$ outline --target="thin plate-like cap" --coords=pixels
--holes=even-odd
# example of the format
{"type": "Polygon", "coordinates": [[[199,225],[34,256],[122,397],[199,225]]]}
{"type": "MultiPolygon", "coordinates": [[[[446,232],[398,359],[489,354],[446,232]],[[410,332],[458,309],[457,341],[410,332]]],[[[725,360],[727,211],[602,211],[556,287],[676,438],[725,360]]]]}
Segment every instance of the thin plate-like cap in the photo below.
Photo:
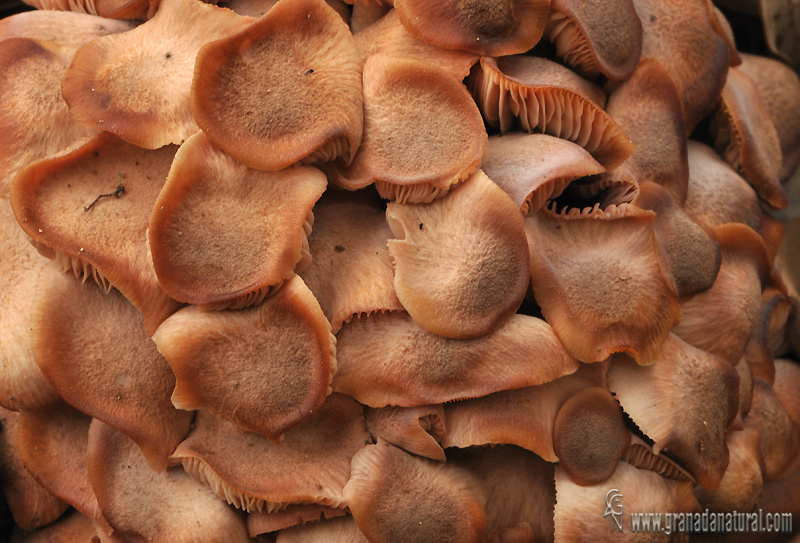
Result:
{"type": "Polygon", "coordinates": [[[192,111],[198,124],[219,147],[244,164],[261,170],[279,170],[298,162],[324,162],[340,156],[347,165],[351,162],[362,138],[362,92],[360,59],[352,36],[339,15],[322,0],[298,0],[291,2],[280,2],[256,23],[238,34],[209,44],[198,53],[192,85],[192,111]]]}

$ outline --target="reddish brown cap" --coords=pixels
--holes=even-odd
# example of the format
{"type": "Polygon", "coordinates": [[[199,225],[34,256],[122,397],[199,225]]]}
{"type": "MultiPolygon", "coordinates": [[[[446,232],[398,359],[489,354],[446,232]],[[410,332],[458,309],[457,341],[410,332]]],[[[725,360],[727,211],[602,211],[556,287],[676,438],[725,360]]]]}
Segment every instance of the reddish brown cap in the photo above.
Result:
{"type": "Polygon", "coordinates": [[[339,157],[347,164],[352,161],[362,137],[362,100],[361,65],[358,52],[348,28],[339,15],[322,0],[297,0],[293,2],[280,2],[256,23],[235,35],[208,44],[197,56],[191,95],[192,111],[198,124],[214,143],[230,155],[248,166],[264,170],[280,170],[298,162],[324,162],[339,157]]]}
{"type": "Polygon", "coordinates": [[[313,223],[312,208],[327,186],[323,172],[311,167],[299,167],[273,172],[255,170],[238,162],[219,149],[201,132],[186,141],[176,155],[165,184],[155,203],[149,220],[148,241],[154,269],[160,284],[168,294],[180,301],[215,309],[238,308],[258,304],[272,291],[310,262],[307,237],[313,223]]]}
{"type": "Polygon", "coordinates": [[[785,475],[797,466],[797,460],[800,453],[800,426],[791,416],[782,403],[780,398],[771,385],[762,379],[755,378],[753,382],[753,401],[751,409],[744,419],[744,428],[757,430],[760,436],[759,447],[764,463],[764,479],[769,480],[779,478],[785,475]]]}

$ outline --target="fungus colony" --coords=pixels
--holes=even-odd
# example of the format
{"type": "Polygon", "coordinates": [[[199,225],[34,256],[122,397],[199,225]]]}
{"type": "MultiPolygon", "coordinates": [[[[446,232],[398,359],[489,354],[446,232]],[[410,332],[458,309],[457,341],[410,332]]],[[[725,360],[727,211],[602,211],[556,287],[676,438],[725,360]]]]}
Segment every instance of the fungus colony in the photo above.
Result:
{"type": "Polygon", "coordinates": [[[403,0],[344,3],[339,0],[233,0],[215,5],[195,0],[30,0],[39,9],[0,20],[0,219],[3,223],[0,301],[0,469],[17,542],[516,542],[629,540],[630,532],[612,535],[602,509],[609,488],[623,494],[625,512],[800,512],[800,300],[778,257],[784,227],[766,212],[788,206],[784,187],[800,161],[800,80],[778,61],[737,52],[727,21],[707,0],[403,0]]]}

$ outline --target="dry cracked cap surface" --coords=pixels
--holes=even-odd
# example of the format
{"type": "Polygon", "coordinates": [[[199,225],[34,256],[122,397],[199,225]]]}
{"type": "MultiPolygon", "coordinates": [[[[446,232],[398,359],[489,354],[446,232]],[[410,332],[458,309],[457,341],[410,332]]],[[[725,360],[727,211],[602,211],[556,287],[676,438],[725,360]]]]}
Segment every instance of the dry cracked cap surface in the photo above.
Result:
{"type": "Polygon", "coordinates": [[[62,398],[72,406],[123,431],[142,449],[153,470],[165,470],[169,456],[188,431],[192,416],[173,407],[169,398],[176,381],[168,364],[146,333],[141,315],[117,290],[105,294],[97,285],[90,283],[82,284],[74,278],[49,267],[48,272],[53,276],[39,296],[32,319],[32,346],[35,359],[44,374],[62,398]],[[82,383],[93,383],[90,388],[82,383]]]}
{"type": "Polygon", "coordinates": [[[174,453],[173,458],[182,463],[188,473],[211,488],[214,492],[229,503],[248,512],[276,513],[284,510],[290,504],[314,504],[343,509],[348,505],[341,493],[349,478],[352,457],[371,440],[365,428],[363,411],[360,405],[351,398],[341,394],[332,394],[308,420],[287,432],[279,445],[260,435],[249,432],[204,410],[199,411],[194,429],[174,453]]]}
{"type": "Polygon", "coordinates": [[[100,420],[93,420],[89,430],[88,461],[89,475],[103,516],[118,537],[124,541],[156,543],[188,543],[200,541],[207,543],[246,543],[250,542],[243,518],[208,488],[191,477],[180,468],[173,468],[160,472],[152,472],[137,446],[126,436],[100,420]]]}
{"type": "Polygon", "coordinates": [[[28,166],[16,177],[12,188],[11,203],[20,226],[30,236],[41,253],[54,260],[61,269],[85,280],[91,278],[106,290],[116,286],[144,315],[149,334],[180,305],[163,291],[148,259],[146,231],[151,210],[161,189],[176,151],[173,145],[154,151],[133,146],[110,134],[103,133],[66,153],[38,161],[28,166]]]}
{"type": "Polygon", "coordinates": [[[487,136],[479,110],[463,85],[444,69],[421,60],[376,54],[367,59],[364,68],[364,140],[352,164],[347,168],[337,167],[332,182],[341,188],[356,190],[374,183],[382,197],[394,201],[412,203],[429,202],[446,194],[455,185],[461,182],[478,169],[487,148],[487,136]]]}
{"type": "Polygon", "coordinates": [[[62,94],[69,105],[71,118],[82,125],[116,134],[123,139],[138,146],[154,149],[171,143],[180,144],[198,130],[189,105],[195,59],[201,47],[210,41],[231,35],[250,25],[254,19],[239,16],[231,11],[195,0],[164,0],[153,18],[128,32],[93,40],[78,51],[62,82],[62,94]]]}
{"type": "Polygon", "coordinates": [[[626,80],[634,70],[639,61],[642,45],[642,25],[631,0],[618,0],[598,2],[586,2],[578,0],[552,0],[544,36],[555,45],[557,54],[565,63],[584,75],[592,79],[600,72],[612,81],[626,80]]]}
{"type": "Polygon", "coordinates": [[[501,136],[489,136],[489,153],[481,167],[485,174],[506,192],[519,206],[520,212],[524,215],[534,214],[550,200],[558,197],[572,181],[584,177],[601,174],[606,170],[584,149],[578,145],[567,140],[544,134],[507,133],[501,136]]]}
{"type": "Polygon", "coordinates": [[[671,328],[680,322],[681,312],[677,296],[662,259],[653,228],[655,213],[627,204],[602,210],[597,207],[581,211],[576,208],[560,214],[544,209],[524,220],[531,256],[531,283],[535,297],[545,317],[568,352],[583,362],[602,361],[615,352],[626,352],[643,364],[652,363],[671,328]]]}
{"type": "Polygon", "coordinates": [[[177,379],[171,401],[181,409],[191,410],[203,408],[277,442],[285,431],[303,421],[322,404],[330,389],[331,376],[336,371],[335,340],[329,324],[316,300],[300,278],[295,276],[284,284],[278,292],[258,305],[239,310],[204,311],[196,306],[184,308],[165,321],[152,337],[169,363],[177,379]]]}
{"type": "Polygon", "coordinates": [[[387,208],[387,220],[396,238],[387,242],[395,262],[395,288],[398,298],[414,320],[429,332],[456,339],[466,339],[486,334],[502,325],[520,306],[528,286],[529,267],[527,245],[522,218],[514,201],[482,172],[478,171],[446,197],[429,204],[390,203],[387,208]]]}
{"type": "Polygon", "coordinates": [[[270,172],[252,169],[238,162],[214,145],[204,133],[197,133],[178,150],[165,184],[154,205],[149,220],[148,241],[154,269],[159,282],[166,292],[177,300],[215,309],[240,308],[260,303],[267,295],[310,262],[307,238],[314,220],[311,210],[326,188],[325,175],[317,169],[305,166],[270,172]]]}
{"type": "Polygon", "coordinates": [[[738,412],[738,374],[732,366],[720,358],[693,347],[671,333],[661,351],[659,359],[649,366],[640,366],[628,356],[619,354],[613,357],[607,374],[608,386],[624,410],[647,437],[655,442],[654,453],[663,452],[682,466],[705,488],[714,489],[719,485],[728,463],[727,431],[738,412]]]}
{"type": "Polygon", "coordinates": [[[385,205],[372,189],[352,193],[333,190],[326,191],[314,207],[314,226],[307,239],[312,261],[306,269],[298,272],[319,302],[335,333],[339,331],[342,325],[355,317],[385,311],[398,311],[404,309],[394,290],[394,263],[386,242],[393,237],[385,217],[385,205]]]}
{"type": "Polygon", "coordinates": [[[575,372],[580,364],[564,350],[547,322],[534,317],[515,314],[504,324],[488,334],[472,339],[450,339],[427,331],[404,312],[373,315],[352,321],[344,326],[337,336],[337,370],[332,385],[335,390],[349,394],[365,405],[380,407],[388,405],[411,406],[445,402],[482,396],[495,392],[546,383],[575,372]]]}
{"type": "Polygon", "coordinates": [[[560,64],[543,58],[521,55],[513,55],[499,58],[483,57],[473,69],[467,83],[488,124],[498,128],[504,133],[516,128],[530,133],[539,132],[569,140],[583,147],[608,170],[614,170],[634,152],[634,145],[605,111],[606,97],[601,89],[560,64]]]}
{"type": "Polygon", "coordinates": [[[496,56],[522,53],[532,48],[541,38],[547,18],[550,0],[400,0],[394,2],[401,21],[411,34],[427,42],[449,49],[462,49],[483,56],[496,56]]]}
{"type": "Polygon", "coordinates": [[[353,458],[351,476],[344,490],[344,495],[359,529],[374,543],[426,543],[434,540],[443,543],[476,543],[481,540],[486,522],[484,507],[486,500],[486,491],[479,477],[466,469],[447,462],[443,463],[409,454],[379,439],[377,444],[365,446],[353,458]]]}
{"type": "Polygon", "coordinates": [[[339,15],[322,0],[297,0],[289,2],[280,2],[256,23],[236,35],[210,43],[198,54],[191,96],[192,110],[201,129],[224,151],[250,167],[270,171],[282,169],[298,162],[324,162],[340,157],[346,165],[352,161],[362,137],[362,91],[360,58],[350,31],[339,15]]]}

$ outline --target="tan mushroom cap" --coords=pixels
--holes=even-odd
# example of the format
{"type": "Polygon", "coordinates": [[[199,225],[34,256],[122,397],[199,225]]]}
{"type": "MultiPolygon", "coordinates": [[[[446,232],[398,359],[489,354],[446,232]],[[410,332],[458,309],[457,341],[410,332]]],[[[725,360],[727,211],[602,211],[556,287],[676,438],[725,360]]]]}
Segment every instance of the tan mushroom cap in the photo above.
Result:
{"type": "Polygon", "coordinates": [[[60,517],[69,506],[40,485],[25,468],[17,449],[17,436],[19,414],[0,407],[0,489],[16,524],[25,530],[30,531],[50,523],[60,517]]]}
{"type": "Polygon", "coordinates": [[[175,380],[169,366],[145,332],[141,314],[115,290],[106,294],[96,285],[90,283],[82,285],[75,279],[50,268],[51,277],[38,298],[31,323],[33,354],[42,371],[62,398],[76,408],[121,430],[139,445],[153,469],[160,471],[166,469],[168,457],[188,431],[192,415],[175,409],[169,401],[175,380]]]}
{"type": "Polygon", "coordinates": [[[679,94],[668,72],[659,61],[652,59],[643,59],[631,76],[610,94],[606,111],[636,146],[634,152],[621,168],[625,170],[639,182],[652,181],[666,188],[679,204],[683,205],[686,197],[689,175],[686,128],[679,94]]]}
{"type": "Polygon", "coordinates": [[[434,541],[445,543],[476,543],[481,540],[486,522],[484,508],[486,492],[479,477],[467,470],[447,462],[443,463],[411,455],[379,439],[377,444],[365,446],[353,458],[350,479],[344,489],[344,496],[359,528],[372,543],[387,543],[393,541],[402,541],[406,543],[423,543],[434,541]]]}
{"type": "Polygon", "coordinates": [[[787,182],[800,161],[800,79],[797,73],[784,63],[774,59],[746,54],[742,54],[742,63],[739,70],[750,78],[757,88],[761,101],[775,128],[780,142],[783,160],[783,168],[780,174],[781,182],[787,182]]]}
{"type": "Polygon", "coordinates": [[[322,0],[297,0],[293,2],[280,2],[256,23],[235,35],[210,43],[198,54],[191,96],[192,109],[197,123],[215,144],[244,164],[261,170],[279,170],[298,162],[324,162],[340,156],[347,165],[351,162],[362,138],[362,75],[358,52],[348,28],[339,15],[322,0]]]}
{"type": "Polygon", "coordinates": [[[30,38],[41,43],[46,42],[54,42],[46,46],[57,45],[59,50],[65,53],[70,50],[74,51],[82,45],[100,36],[122,32],[132,29],[135,25],[130,21],[113,20],[91,14],[68,11],[58,11],[43,9],[19,13],[0,19],[0,40],[18,37],[30,38]]]}
{"type": "Polygon", "coordinates": [[[591,387],[580,391],[566,401],[559,410],[554,423],[553,434],[553,445],[555,453],[558,457],[560,466],[573,482],[582,486],[592,486],[603,482],[613,475],[624,451],[631,441],[631,434],[626,426],[620,406],[611,394],[605,388],[591,387]]]}
{"type": "Polygon", "coordinates": [[[346,510],[317,504],[288,504],[284,510],[269,513],[261,511],[251,511],[247,516],[247,525],[248,533],[252,539],[258,535],[285,529],[310,523],[317,523],[326,519],[344,516],[348,514],[346,510]]]}
{"type": "Polygon", "coordinates": [[[566,64],[591,77],[595,76],[598,72],[615,81],[627,79],[635,69],[639,60],[642,44],[642,25],[631,0],[619,0],[599,2],[585,2],[577,0],[552,0],[548,20],[544,32],[547,39],[556,45],[556,54],[564,60],[566,64]]]}
{"type": "Polygon", "coordinates": [[[63,402],[56,402],[45,408],[41,408],[34,411],[24,411],[19,414],[17,433],[17,444],[20,457],[25,467],[47,491],[61,499],[89,517],[94,517],[97,512],[97,501],[91,486],[86,465],[89,427],[92,418],[63,402]]]}
{"type": "Polygon", "coordinates": [[[596,161],[585,149],[567,140],[543,134],[506,133],[505,135],[489,137],[489,156],[482,162],[482,170],[519,205],[520,212],[524,215],[530,215],[546,205],[547,201],[558,197],[571,182],[580,178],[599,174],[605,172],[605,168],[596,161]]]}
{"type": "Polygon", "coordinates": [[[800,382],[800,365],[793,361],[788,359],[776,359],[774,363],[775,367],[775,381],[772,386],[781,403],[794,421],[800,424],[800,382]]]}
{"type": "Polygon", "coordinates": [[[635,203],[640,208],[653,210],[657,215],[653,224],[656,239],[674,283],[678,295],[683,299],[710,288],[716,279],[721,263],[721,255],[713,230],[708,227],[701,226],[688,215],[673,198],[668,191],[657,184],[648,181],[641,184],[635,203]]]}
{"type": "Polygon", "coordinates": [[[192,72],[198,50],[207,42],[235,33],[252,23],[252,19],[241,17],[228,10],[207,4],[198,0],[163,0],[154,18],[128,32],[96,39],[79,50],[62,80],[62,90],[73,120],[85,126],[113,133],[125,140],[138,146],[154,149],[172,143],[179,144],[198,130],[189,103],[192,72]],[[204,32],[196,32],[199,26],[204,32]]]}
{"type": "Polygon", "coordinates": [[[760,378],[776,386],[776,367],[774,363],[774,356],[782,354],[783,350],[788,350],[787,329],[791,325],[792,313],[792,299],[773,286],[767,285],[763,292],[759,317],[745,349],[744,358],[751,369],[753,376],[760,378]]]}
{"type": "Polygon", "coordinates": [[[641,58],[655,58],[666,68],[673,80],[680,96],[686,120],[687,135],[693,130],[700,120],[713,110],[724,85],[729,65],[728,46],[714,30],[706,0],[683,0],[671,2],[663,2],[659,0],[632,0],[642,23],[643,37],[641,58]]]}
{"type": "Polygon", "coordinates": [[[305,525],[280,531],[277,536],[276,543],[371,543],[360,530],[352,516],[305,525]]]}
{"type": "Polygon", "coordinates": [[[547,383],[575,372],[579,366],[578,362],[566,352],[547,323],[535,317],[515,314],[503,325],[486,335],[472,339],[449,339],[427,331],[416,323],[405,313],[373,314],[346,324],[337,336],[337,370],[332,385],[335,390],[351,395],[364,404],[375,408],[390,405],[415,406],[483,396],[495,392],[547,383]]]}
{"type": "Polygon", "coordinates": [[[269,513],[283,510],[289,504],[316,504],[343,509],[347,504],[342,493],[350,475],[350,465],[353,457],[370,439],[365,427],[363,410],[352,398],[334,393],[308,420],[288,431],[279,445],[261,436],[247,431],[204,410],[198,412],[194,430],[174,453],[173,459],[180,461],[188,473],[210,487],[218,495],[236,507],[249,512],[258,511],[269,513]]]}
{"type": "Polygon", "coordinates": [[[347,168],[339,168],[331,182],[348,190],[356,190],[374,183],[383,198],[410,203],[429,202],[446,194],[453,187],[478,169],[488,146],[485,128],[479,110],[463,85],[444,69],[420,60],[377,54],[367,59],[364,68],[364,140],[352,164],[347,168]]]}
{"type": "Polygon", "coordinates": [[[438,46],[450,49],[462,49],[484,56],[496,56],[522,53],[532,48],[541,38],[548,15],[549,0],[489,0],[485,1],[429,0],[395,0],[395,7],[403,24],[411,34],[418,38],[438,46]]]}
{"type": "Polygon", "coordinates": [[[128,19],[144,19],[153,10],[157,8],[159,1],[155,0],[24,0],[25,3],[40,10],[60,10],[96,15],[107,18],[128,19]]]}
{"type": "Polygon", "coordinates": [[[770,270],[765,248],[760,236],[747,226],[737,223],[728,223],[714,228],[721,255],[721,263],[718,275],[711,288],[698,294],[682,304],[682,315],[680,323],[673,329],[674,333],[689,344],[720,357],[734,366],[743,355],[749,339],[756,327],[761,311],[761,292],[770,270]]]}
{"type": "Polygon", "coordinates": [[[309,251],[312,256],[311,262],[307,268],[299,273],[319,302],[335,333],[355,316],[367,315],[377,312],[402,310],[403,306],[398,299],[394,289],[394,263],[386,242],[394,236],[386,221],[385,206],[373,191],[368,190],[351,193],[330,190],[325,192],[314,208],[314,227],[308,238],[309,251]]]}
{"type": "Polygon", "coordinates": [[[689,141],[688,152],[690,170],[689,187],[684,206],[685,211],[697,221],[713,227],[730,222],[736,222],[745,224],[760,234],[765,244],[771,261],[775,258],[780,247],[784,229],[781,224],[764,211],[753,188],[709,147],[697,142],[689,141]]]}
{"type": "Polygon", "coordinates": [[[553,541],[553,515],[555,500],[554,466],[528,451],[511,445],[499,445],[491,447],[474,447],[448,450],[448,461],[473,471],[483,480],[487,493],[487,500],[484,507],[487,520],[484,540],[496,543],[508,543],[536,541],[553,541]]]}
{"type": "Polygon", "coordinates": [[[606,99],[602,90],[565,67],[543,58],[523,55],[496,58],[482,57],[479,65],[474,68],[467,83],[488,124],[499,128],[502,134],[516,127],[527,132],[541,132],[572,141],[583,147],[608,170],[614,170],[632,154],[635,146],[603,109],[606,99]]]}
{"type": "Polygon", "coordinates": [[[654,453],[663,452],[689,471],[701,485],[708,489],[714,489],[719,485],[728,463],[728,452],[726,444],[726,433],[738,412],[738,375],[731,365],[718,357],[695,348],[671,333],[662,348],[660,359],[650,366],[641,366],[625,355],[614,355],[608,370],[608,386],[625,411],[646,436],[655,442],[654,453]]]}
{"type": "Polygon", "coordinates": [[[652,534],[648,535],[631,531],[630,514],[655,512],[668,513],[695,513],[701,510],[693,494],[691,483],[666,479],[652,472],[637,469],[623,462],[619,464],[613,476],[603,483],[589,487],[580,486],[574,483],[558,465],[555,471],[556,503],[554,519],[555,525],[555,541],[586,541],[588,536],[592,541],[622,542],[629,543],[647,541],[646,537],[652,537],[651,541],[667,541],[665,534],[652,534]],[[612,515],[621,523],[624,531],[620,533],[612,515]],[[604,517],[604,505],[608,501],[607,510],[613,512],[604,517]],[[600,534],[609,534],[604,540],[600,534]]]}
{"type": "Polygon", "coordinates": [[[513,390],[497,392],[483,397],[445,404],[445,421],[447,432],[442,441],[442,446],[464,448],[476,445],[497,444],[512,444],[529,450],[549,462],[557,462],[558,458],[553,449],[552,435],[557,413],[566,400],[584,388],[605,385],[606,364],[581,365],[577,372],[546,384],[513,390]]]}
{"type": "Polygon", "coordinates": [[[380,438],[389,443],[415,455],[442,461],[446,460],[445,454],[439,442],[446,433],[444,418],[444,409],[441,404],[410,407],[389,406],[381,408],[365,408],[366,427],[375,442],[380,438]]]}
{"type": "Polygon", "coordinates": [[[728,437],[728,447],[730,454],[729,464],[718,488],[712,491],[697,487],[695,494],[702,506],[718,512],[753,511],[762,492],[765,468],[759,447],[760,436],[757,430],[749,428],[742,431],[732,431],[728,437]]]}
{"type": "Polygon", "coordinates": [[[188,543],[200,541],[207,543],[249,543],[245,523],[241,516],[203,485],[178,468],[156,473],[151,470],[138,448],[127,436],[98,420],[93,420],[89,432],[88,461],[89,474],[102,514],[119,537],[132,541],[146,541],[156,543],[188,543]]]}
{"type": "Polygon", "coordinates": [[[97,543],[97,532],[90,517],[84,515],[77,511],[68,511],[56,521],[33,532],[24,534],[16,533],[11,536],[10,543],[97,543]]]}
{"type": "Polygon", "coordinates": [[[150,334],[164,319],[178,308],[179,304],[163,291],[148,259],[146,232],[151,211],[165,180],[176,150],[172,145],[153,152],[136,147],[108,134],[100,134],[84,144],[64,154],[41,160],[26,167],[16,178],[12,188],[11,203],[20,226],[32,238],[38,250],[47,257],[54,258],[60,268],[86,280],[90,277],[108,291],[113,285],[144,314],[147,329],[150,334]]]}
{"type": "Polygon", "coordinates": [[[760,197],[773,209],[785,209],[789,204],[787,197],[780,183],[780,176],[782,169],[781,143],[772,120],[761,99],[757,86],[745,73],[735,68],[730,68],[725,86],[722,91],[720,107],[712,120],[712,131],[715,135],[715,149],[730,164],[753,186],[760,197]]]}
{"type": "MultiPolygon", "coordinates": [[[[279,0],[224,0],[219,2],[220,6],[229,9],[242,16],[247,16],[256,18],[260,18],[268,12],[279,0]]],[[[325,2],[337,12],[341,16],[343,21],[348,22],[349,16],[349,8],[347,4],[341,0],[325,0],[325,2]]]]}
{"type": "Polygon", "coordinates": [[[30,339],[30,319],[36,293],[41,286],[40,276],[48,261],[38,254],[16,222],[8,200],[0,199],[0,230],[3,234],[0,238],[0,251],[4,256],[0,264],[0,329],[0,406],[10,410],[31,409],[44,406],[58,399],[58,395],[41,372],[33,357],[30,339]]]}
{"type": "Polygon", "coordinates": [[[238,308],[258,304],[276,287],[310,262],[307,237],[313,223],[312,207],[326,189],[326,175],[313,167],[299,167],[273,172],[255,170],[236,161],[220,150],[201,132],[190,138],[176,154],[166,182],[153,207],[149,222],[148,241],[154,269],[160,284],[169,295],[180,301],[215,309],[238,308]]]}
{"type": "Polygon", "coordinates": [[[671,280],[667,278],[653,228],[655,213],[627,204],[602,210],[597,207],[581,212],[576,209],[557,215],[549,210],[543,210],[525,220],[531,259],[531,282],[534,294],[543,314],[566,349],[571,355],[584,362],[602,361],[615,352],[626,352],[642,364],[653,363],[670,329],[680,321],[680,306],[671,280]]]}
{"type": "Polygon", "coordinates": [[[416,322],[432,333],[455,339],[468,339],[489,333],[505,323],[521,304],[529,283],[529,265],[523,220],[514,201],[482,172],[478,171],[448,196],[428,204],[412,204],[390,203],[387,208],[387,221],[397,239],[388,241],[389,249],[395,260],[395,289],[399,300],[416,322]]]}
{"type": "Polygon", "coordinates": [[[277,441],[284,432],[300,423],[321,406],[330,389],[331,376],[336,371],[335,338],[316,300],[300,278],[296,276],[286,282],[280,290],[259,305],[244,309],[206,312],[195,306],[184,308],[165,321],[152,337],[169,363],[176,378],[172,401],[177,408],[190,410],[204,408],[251,431],[277,441]]]}
{"type": "Polygon", "coordinates": [[[7,198],[11,183],[18,171],[31,162],[64,150],[76,142],[93,135],[95,131],[72,122],[59,88],[60,80],[72,57],[72,52],[64,52],[54,43],[19,37],[13,37],[0,41],[0,94],[4,99],[4,106],[0,114],[0,186],[0,196],[7,198]]]}
{"type": "Polygon", "coordinates": [[[364,63],[370,55],[381,53],[395,57],[405,57],[425,61],[443,68],[460,81],[469,75],[470,69],[478,59],[480,55],[459,49],[445,49],[421,40],[409,33],[401,23],[396,10],[393,9],[373,24],[354,35],[356,44],[364,63]]]}
{"type": "Polygon", "coordinates": [[[754,378],[753,383],[753,401],[751,409],[744,419],[744,428],[757,430],[760,436],[759,447],[764,464],[764,480],[776,479],[786,475],[793,469],[797,468],[797,459],[800,452],[800,424],[793,419],[782,403],[780,398],[771,385],[762,379],[754,378]]]}

